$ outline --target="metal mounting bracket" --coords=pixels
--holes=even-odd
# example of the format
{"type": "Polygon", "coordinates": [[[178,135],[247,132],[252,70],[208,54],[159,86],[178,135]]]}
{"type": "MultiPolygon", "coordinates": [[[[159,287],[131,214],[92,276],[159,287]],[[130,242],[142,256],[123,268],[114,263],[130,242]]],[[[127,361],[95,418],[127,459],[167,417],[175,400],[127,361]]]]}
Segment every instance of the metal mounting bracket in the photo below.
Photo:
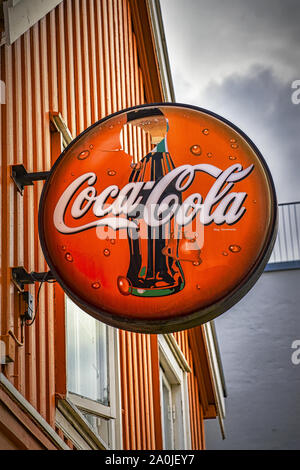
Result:
{"type": "Polygon", "coordinates": [[[24,291],[24,285],[30,284],[34,284],[36,282],[42,282],[51,280],[55,280],[55,278],[51,272],[52,271],[37,273],[39,272],[32,272],[28,273],[25,269],[24,267],[15,267],[17,268],[12,268],[12,277],[13,281],[17,287],[20,291],[24,291]]]}
{"type": "Polygon", "coordinates": [[[24,291],[26,292],[21,292],[21,294],[23,298],[23,300],[26,306],[26,309],[21,317],[23,321],[30,321],[33,319],[34,307],[34,302],[32,294],[28,291],[24,291]]]}
{"type": "Polygon", "coordinates": [[[46,180],[48,177],[50,173],[50,171],[28,173],[24,166],[22,164],[18,165],[12,165],[11,168],[11,176],[13,180],[16,185],[19,192],[23,195],[23,190],[25,186],[32,185],[34,181],[46,180]]]}

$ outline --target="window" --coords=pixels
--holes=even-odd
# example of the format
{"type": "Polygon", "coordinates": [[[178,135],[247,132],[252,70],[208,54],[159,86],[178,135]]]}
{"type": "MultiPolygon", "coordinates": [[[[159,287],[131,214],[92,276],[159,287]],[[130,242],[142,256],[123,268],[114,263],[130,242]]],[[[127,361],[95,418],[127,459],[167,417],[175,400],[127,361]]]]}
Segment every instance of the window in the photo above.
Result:
{"type": "Polygon", "coordinates": [[[162,367],[160,367],[160,375],[161,397],[161,411],[162,419],[163,441],[164,449],[174,449],[174,432],[175,410],[175,406],[173,405],[172,394],[172,389],[171,385],[168,381],[162,367]]]}
{"type": "Polygon", "coordinates": [[[189,415],[189,403],[187,381],[187,374],[191,371],[183,354],[180,349],[173,335],[168,335],[159,335],[160,380],[161,412],[163,443],[163,448],[168,450],[175,449],[190,449],[191,445],[189,415]]]}
{"type": "Polygon", "coordinates": [[[84,312],[66,296],[66,324],[67,346],[67,381],[68,397],[72,402],[92,429],[105,443],[108,448],[120,448],[121,444],[119,387],[118,372],[118,353],[117,330],[100,322],[84,312]]]}

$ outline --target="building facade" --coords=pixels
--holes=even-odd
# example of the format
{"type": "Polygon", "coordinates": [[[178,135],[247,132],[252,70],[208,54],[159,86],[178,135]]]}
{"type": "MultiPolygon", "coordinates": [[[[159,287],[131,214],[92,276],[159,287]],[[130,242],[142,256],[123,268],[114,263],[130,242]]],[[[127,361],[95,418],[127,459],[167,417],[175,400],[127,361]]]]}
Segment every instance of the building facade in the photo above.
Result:
{"type": "MultiPolygon", "coordinates": [[[[38,209],[43,180],[21,188],[15,184],[13,166],[22,165],[27,173],[47,172],[68,143],[90,125],[113,112],[140,104],[175,101],[159,5],[157,0],[77,0],[51,1],[11,0],[1,3],[2,37],[0,51],[1,103],[0,108],[1,160],[1,283],[0,326],[1,364],[0,387],[0,449],[205,449],[204,419],[218,419],[223,435],[224,401],[224,384],[213,323],[174,334],[150,335],[127,332],[108,327],[84,313],[67,298],[58,284],[38,274],[31,276],[32,283],[20,282],[13,268],[22,268],[27,273],[44,273],[48,271],[38,239],[38,209]],[[24,313],[30,311],[32,320],[25,319],[24,313]]],[[[145,144],[131,134],[127,139],[130,148],[145,144]]]]}

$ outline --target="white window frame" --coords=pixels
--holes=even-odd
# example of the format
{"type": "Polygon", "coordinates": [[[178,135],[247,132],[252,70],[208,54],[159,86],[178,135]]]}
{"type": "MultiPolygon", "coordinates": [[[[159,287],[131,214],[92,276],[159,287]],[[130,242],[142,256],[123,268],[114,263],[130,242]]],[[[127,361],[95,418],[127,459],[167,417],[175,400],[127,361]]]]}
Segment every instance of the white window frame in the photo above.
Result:
{"type": "Polygon", "coordinates": [[[204,323],[203,327],[207,348],[207,352],[208,360],[210,368],[212,375],[212,379],[215,402],[217,410],[217,415],[219,423],[221,434],[223,439],[227,438],[226,437],[224,422],[226,416],[225,399],[225,385],[223,377],[223,373],[216,335],[214,321],[204,323]]]}
{"type": "MultiPolygon", "coordinates": [[[[173,448],[183,450],[191,450],[191,444],[190,419],[189,412],[188,375],[191,370],[181,350],[172,334],[166,334],[164,335],[158,335],[159,352],[160,372],[161,401],[162,399],[162,382],[166,379],[171,389],[172,399],[172,410],[171,410],[173,422],[173,448]]],[[[162,426],[164,426],[164,419],[162,414],[162,426]]],[[[165,443],[163,442],[164,448],[165,443]]]]}
{"type": "Polygon", "coordinates": [[[175,406],[173,402],[172,386],[169,382],[163,369],[160,364],[160,386],[161,408],[161,412],[162,428],[163,434],[162,432],[163,442],[163,448],[166,449],[166,444],[164,434],[164,429],[166,425],[165,421],[165,417],[163,401],[163,385],[167,389],[169,397],[167,415],[168,413],[168,420],[170,423],[170,431],[172,443],[172,447],[171,450],[175,449],[174,423],[175,419],[175,406]]]}
{"type": "MultiPolygon", "coordinates": [[[[120,361],[118,360],[119,352],[118,330],[107,325],[108,341],[108,355],[109,361],[108,372],[109,394],[109,405],[107,406],[97,402],[89,398],[78,395],[67,390],[67,397],[76,407],[79,411],[83,411],[105,419],[109,420],[111,440],[110,448],[115,449],[121,449],[122,445],[121,420],[120,381],[120,374],[119,365],[120,361]]],[[[103,439],[103,436],[99,436],[103,439]]],[[[108,443],[106,443],[108,449],[108,443]]]]}

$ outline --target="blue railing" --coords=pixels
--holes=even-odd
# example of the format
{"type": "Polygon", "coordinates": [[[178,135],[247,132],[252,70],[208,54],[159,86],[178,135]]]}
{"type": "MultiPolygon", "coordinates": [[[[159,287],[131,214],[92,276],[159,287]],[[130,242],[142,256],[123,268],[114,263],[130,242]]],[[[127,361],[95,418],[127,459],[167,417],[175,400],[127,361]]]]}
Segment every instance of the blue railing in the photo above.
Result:
{"type": "Polygon", "coordinates": [[[265,270],[289,269],[300,268],[300,201],[298,202],[284,203],[278,205],[279,220],[278,227],[278,233],[274,248],[268,264],[265,270]]]}

